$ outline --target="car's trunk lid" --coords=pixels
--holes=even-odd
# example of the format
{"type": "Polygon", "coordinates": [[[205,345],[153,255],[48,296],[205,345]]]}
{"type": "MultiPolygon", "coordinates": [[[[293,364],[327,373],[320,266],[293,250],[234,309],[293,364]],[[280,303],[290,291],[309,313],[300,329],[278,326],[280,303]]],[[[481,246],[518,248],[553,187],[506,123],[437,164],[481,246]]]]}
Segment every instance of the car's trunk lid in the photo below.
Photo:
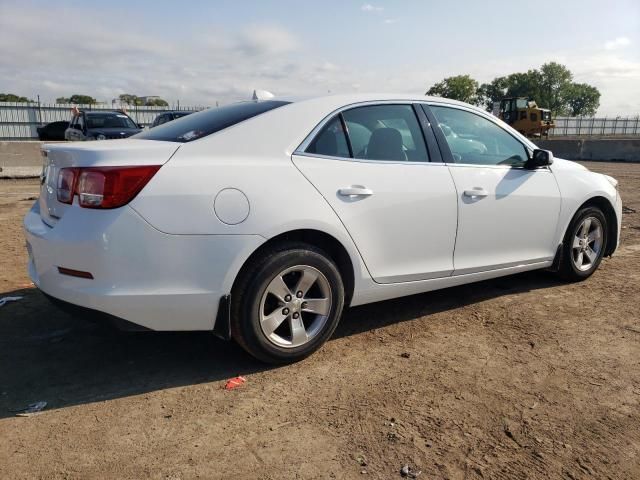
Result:
{"type": "Polygon", "coordinates": [[[64,216],[66,209],[76,207],[57,201],[57,190],[58,174],[62,168],[73,167],[96,167],[161,165],[167,162],[182,144],[170,142],[128,139],[124,140],[99,141],[74,144],[46,144],[42,146],[43,158],[43,168],[41,178],[41,188],[39,202],[41,219],[47,224],[52,227],[64,216]]]}

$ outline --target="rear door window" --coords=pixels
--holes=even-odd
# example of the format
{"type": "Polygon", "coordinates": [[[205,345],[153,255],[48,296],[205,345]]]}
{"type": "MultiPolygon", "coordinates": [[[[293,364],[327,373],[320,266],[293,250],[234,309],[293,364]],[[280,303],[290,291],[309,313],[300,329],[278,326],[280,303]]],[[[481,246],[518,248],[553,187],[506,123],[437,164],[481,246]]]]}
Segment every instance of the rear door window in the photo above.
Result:
{"type": "Polygon", "coordinates": [[[282,106],[286,105],[291,102],[272,100],[265,101],[254,101],[238,103],[210,109],[188,115],[135,135],[130,138],[178,142],[188,142],[202,138],[217,132],[248,119],[282,106]]]}
{"type": "Polygon", "coordinates": [[[371,160],[392,161],[407,161],[428,162],[429,158],[422,130],[412,106],[404,105],[384,104],[358,107],[344,111],[343,116],[346,123],[349,137],[352,146],[354,158],[371,160]]]}
{"type": "Polygon", "coordinates": [[[310,144],[306,151],[308,153],[327,156],[350,158],[350,154],[345,133],[339,116],[335,116],[332,120],[328,122],[310,144]]]}

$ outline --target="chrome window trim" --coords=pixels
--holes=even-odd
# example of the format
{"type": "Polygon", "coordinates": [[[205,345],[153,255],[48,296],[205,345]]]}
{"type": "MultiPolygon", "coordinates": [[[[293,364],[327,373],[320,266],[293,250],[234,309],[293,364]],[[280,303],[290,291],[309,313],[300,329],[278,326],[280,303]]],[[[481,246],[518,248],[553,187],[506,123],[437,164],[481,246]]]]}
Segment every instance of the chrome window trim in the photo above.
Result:
{"type": "Polygon", "coordinates": [[[359,158],[341,157],[311,153],[295,150],[292,155],[331,160],[376,164],[414,165],[431,165],[448,166],[443,162],[419,161],[382,160],[360,159],[359,158]]]}

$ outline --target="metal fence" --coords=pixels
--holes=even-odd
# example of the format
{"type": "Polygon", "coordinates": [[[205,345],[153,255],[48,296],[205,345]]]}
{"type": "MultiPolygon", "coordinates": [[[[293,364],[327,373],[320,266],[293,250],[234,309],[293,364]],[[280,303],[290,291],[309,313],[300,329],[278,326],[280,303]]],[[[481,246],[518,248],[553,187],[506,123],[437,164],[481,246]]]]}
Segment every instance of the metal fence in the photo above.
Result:
{"type": "MultiPolygon", "coordinates": [[[[56,121],[69,121],[71,117],[71,108],[75,105],[67,104],[14,103],[10,102],[0,102],[0,140],[26,140],[38,138],[37,127],[56,121]]],[[[128,115],[132,117],[136,122],[145,126],[150,125],[159,113],[176,110],[195,111],[205,109],[201,106],[181,106],[177,108],[149,106],[129,106],[126,110],[128,115]]],[[[104,104],[97,105],[77,105],[80,109],[89,110],[113,110],[117,108],[104,104]]]]}
{"type": "MultiPolygon", "coordinates": [[[[37,127],[54,121],[71,120],[71,108],[75,105],[67,104],[51,104],[0,102],[0,140],[26,140],[38,138],[37,127]]],[[[549,132],[549,136],[640,136],[640,115],[632,117],[555,117],[555,128],[549,132]]],[[[176,110],[195,111],[204,109],[204,106],[181,106],[177,108],[149,106],[129,106],[126,111],[137,123],[147,126],[151,124],[157,115],[165,111],[176,110]]],[[[80,109],[91,110],[113,110],[115,107],[105,104],[97,105],[77,105],[80,109]]]]}
{"type": "Polygon", "coordinates": [[[611,118],[603,117],[558,117],[554,120],[556,126],[549,131],[550,136],[619,136],[623,137],[636,136],[640,136],[640,116],[632,117],[615,117],[611,118]]]}

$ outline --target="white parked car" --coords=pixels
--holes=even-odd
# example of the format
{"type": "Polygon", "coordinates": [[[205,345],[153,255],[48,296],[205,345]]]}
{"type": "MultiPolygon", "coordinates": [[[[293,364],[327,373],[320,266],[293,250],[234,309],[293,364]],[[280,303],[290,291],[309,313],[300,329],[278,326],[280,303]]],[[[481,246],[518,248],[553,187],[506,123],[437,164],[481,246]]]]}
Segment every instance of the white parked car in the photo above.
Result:
{"type": "Polygon", "coordinates": [[[57,303],[86,307],[152,330],[208,330],[235,340],[257,358],[271,362],[292,362],[315,352],[333,333],[344,308],[536,269],[552,269],[569,281],[586,279],[618,245],[622,209],[616,181],[573,162],[555,159],[499,120],[476,107],[440,98],[358,94],[305,99],[252,101],[199,112],[143,132],[127,140],[43,145],[45,160],[40,198],[25,218],[30,275],[36,285],[57,303]],[[443,133],[441,124],[456,132],[455,142],[443,133]],[[463,138],[483,147],[468,149],[463,138]]]}

